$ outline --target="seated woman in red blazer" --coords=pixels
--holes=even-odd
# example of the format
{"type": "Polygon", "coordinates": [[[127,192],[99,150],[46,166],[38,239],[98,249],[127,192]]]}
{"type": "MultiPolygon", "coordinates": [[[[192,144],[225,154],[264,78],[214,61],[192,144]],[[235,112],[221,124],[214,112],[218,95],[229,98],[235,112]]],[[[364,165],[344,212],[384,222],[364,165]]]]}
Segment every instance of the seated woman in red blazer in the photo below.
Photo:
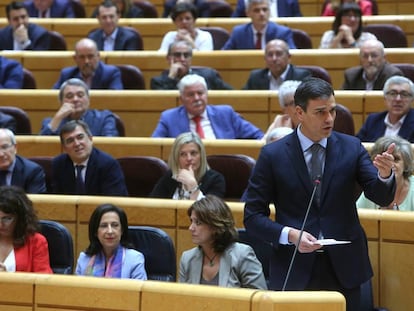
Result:
{"type": "Polygon", "coordinates": [[[340,6],[344,3],[351,2],[355,2],[359,5],[361,9],[362,15],[366,16],[367,15],[373,15],[373,11],[372,2],[368,0],[342,0],[338,1],[338,0],[328,2],[323,10],[322,15],[323,16],[335,16],[336,12],[340,6]]]}

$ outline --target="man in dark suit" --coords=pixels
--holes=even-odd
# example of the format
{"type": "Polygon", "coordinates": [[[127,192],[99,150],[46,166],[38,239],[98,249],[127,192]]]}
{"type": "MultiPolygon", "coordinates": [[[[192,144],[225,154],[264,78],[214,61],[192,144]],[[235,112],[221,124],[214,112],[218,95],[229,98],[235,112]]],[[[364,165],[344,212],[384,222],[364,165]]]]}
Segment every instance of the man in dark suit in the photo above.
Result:
{"type": "Polygon", "coordinates": [[[14,1],[6,6],[6,14],[9,25],[1,29],[0,30],[0,50],[49,50],[50,38],[48,31],[42,27],[35,24],[29,23],[29,16],[26,8],[22,2],[16,2],[14,1]]]}
{"type": "Polygon", "coordinates": [[[24,3],[27,9],[28,13],[30,17],[43,18],[76,18],[72,5],[71,0],[29,0],[24,3]]]}
{"type": "Polygon", "coordinates": [[[2,127],[0,130],[0,185],[11,185],[20,187],[27,193],[37,194],[46,192],[45,174],[42,168],[37,164],[29,160],[17,155],[16,142],[15,136],[11,130],[2,127]]]}
{"type": "Polygon", "coordinates": [[[397,135],[413,143],[414,143],[414,109],[411,108],[414,101],[414,83],[409,79],[402,76],[393,76],[388,79],[385,84],[383,90],[385,103],[387,110],[382,112],[370,114],[357,134],[357,137],[363,142],[375,142],[379,137],[386,136],[397,135]]]}
{"type": "Polygon", "coordinates": [[[278,39],[270,40],[266,45],[264,57],[267,69],[256,69],[251,72],[247,82],[243,89],[248,90],[278,90],[281,85],[284,81],[291,80],[303,81],[305,79],[311,76],[311,74],[308,70],[295,67],[295,66],[290,63],[290,57],[289,48],[286,42],[278,39]]]}
{"type": "Polygon", "coordinates": [[[293,34],[290,28],[269,21],[270,13],[269,4],[269,0],[248,0],[248,5],[246,13],[251,20],[250,23],[235,26],[232,31],[230,37],[224,45],[222,49],[223,50],[254,49],[263,49],[268,41],[275,39],[285,40],[291,49],[295,49],[296,46],[293,40],[293,34]]]}
{"type": "Polygon", "coordinates": [[[204,77],[194,74],[184,76],[179,83],[180,98],[182,105],[179,107],[166,110],[162,113],[158,124],[151,137],[175,137],[184,132],[196,132],[201,138],[218,139],[261,139],[263,136],[263,132],[251,123],[245,120],[228,105],[208,105],[207,85],[204,77]]]}
{"type": "Polygon", "coordinates": [[[60,137],[62,148],[65,153],[55,157],[52,161],[52,188],[54,193],[65,194],[78,194],[95,195],[118,196],[127,196],[128,194],[123,173],[118,161],[105,152],[93,147],[92,136],[88,126],[85,122],[78,120],[72,120],[64,125],[60,132],[60,137]]]}
{"type": "Polygon", "coordinates": [[[75,52],[74,59],[77,65],[78,66],[67,67],[62,69],[58,81],[54,84],[53,88],[58,89],[61,87],[62,83],[71,78],[78,78],[84,81],[90,89],[110,89],[119,90],[123,89],[120,70],[115,66],[111,65],[107,65],[100,61],[100,55],[95,42],[87,37],[77,42],[75,46],[75,52]]]}
{"type": "Polygon", "coordinates": [[[206,81],[208,89],[217,90],[229,90],[233,89],[230,85],[223,81],[216,70],[206,67],[191,67],[192,55],[192,47],[188,41],[176,41],[171,43],[168,49],[167,58],[170,67],[168,71],[165,71],[159,76],[151,78],[151,90],[171,90],[178,89],[177,84],[183,77],[189,74],[196,74],[202,76],[206,81]]]}
{"type": "MultiPolygon", "coordinates": [[[[301,17],[302,15],[298,1],[299,0],[278,0],[274,1],[271,1],[270,6],[270,18],[281,17],[301,17]]],[[[246,4],[249,0],[238,0],[236,8],[233,13],[231,17],[246,17],[246,4]]]]}
{"type": "Polygon", "coordinates": [[[403,75],[400,69],[387,62],[385,55],[384,46],[382,42],[378,40],[367,40],[361,44],[359,56],[360,58],[360,66],[353,67],[345,70],[344,76],[345,80],[341,89],[348,90],[382,90],[385,82],[389,77],[397,75],[403,75]]]}
{"type": "Polygon", "coordinates": [[[99,50],[111,51],[118,50],[137,50],[142,48],[138,46],[139,37],[136,33],[124,27],[118,26],[119,16],[120,13],[115,3],[110,0],[106,0],[98,6],[97,18],[100,25],[100,28],[93,31],[87,37],[95,41],[99,50]]]}
{"type": "Polygon", "coordinates": [[[21,89],[23,85],[23,78],[24,74],[22,65],[18,62],[12,59],[10,59],[0,56],[0,89],[6,88],[7,89],[21,89]]]}
{"type": "Polygon", "coordinates": [[[244,223],[248,233],[270,243],[273,248],[270,265],[270,290],[286,290],[337,290],[345,296],[348,311],[360,310],[360,285],[370,279],[373,274],[369,259],[366,236],[358,218],[354,197],[355,182],[359,184],[370,199],[382,206],[387,206],[394,198],[395,189],[393,145],[385,152],[376,156],[372,162],[365,148],[357,138],[332,131],[335,118],[335,100],[333,88],[328,82],[317,78],[309,78],[299,85],[295,94],[295,103],[300,124],[294,132],[275,142],[265,145],[261,151],[248,185],[244,216],[244,223]],[[339,241],[351,241],[348,244],[325,246],[320,239],[335,239],[339,241]],[[288,279],[286,277],[296,244],[298,251],[288,279]],[[274,221],[270,219],[269,203],[274,203],[277,217],[274,221]],[[302,235],[301,229],[309,203],[313,197],[312,201],[302,235]]]}

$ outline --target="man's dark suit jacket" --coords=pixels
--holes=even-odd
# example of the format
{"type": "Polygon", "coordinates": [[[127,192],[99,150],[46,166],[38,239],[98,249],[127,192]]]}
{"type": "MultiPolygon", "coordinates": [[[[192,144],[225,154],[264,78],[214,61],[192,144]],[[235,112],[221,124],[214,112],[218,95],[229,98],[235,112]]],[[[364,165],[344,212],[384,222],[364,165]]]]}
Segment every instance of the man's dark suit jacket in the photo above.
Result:
{"type": "MultiPolygon", "coordinates": [[[[191,67],[189,73],[190,74],[196,74],[201,76],[205,78],[207,85],[208,89],[213,90],[231,90],[233,89],[230,85],[223,81],[216,70],[209,68],[205,67],[199,68],[201,67],[191,67]]],[[[161,72],[163,73],[159,76],[151,78],[150,86],[152,90],[174,90],[178,89],[177,84],[179,80],[168,78],[169,71],[168,70],[161,72]]]]}
{"type": "MultiPolygon", "coordinates": [[[[87,196],[88,195],[121,196],[128,196],[127,188],[122,170],[118,161],[106,153],[99,150],[94,147],[89,158],[86,170],[85,181],[85,187],[87,196]]],[[[67,154],[62,154],[52,159],[52,189],[54,193],[63,194],[76,194],[76,185],[75,170],[73,162],[67,154]]]]}
{"type": "MultiPolygon", "coordinates": [[[[114,46],[114,50],[138,50],[138,41],[139,39],[136,33],[123,27],[118,27],[118,31],[115,40],[114,46]]],[[[104,39],[105,35],[102,29],[96,29],[88,35],[88,39],[89,38],[96,42],[97,46],[99,50],[104,50],[104,39]]]]}
{"type": "MultiPolygon", "coordinates": [[[[358,138],[333,131],[327,142],[325,167],[321,181],[320,206],[312,205],[304,229],[317,238],[321,231],[325,237],[352,242],[349,244],[325,247],[325,252],[329,259],[339,281],[344,288],[355,288],[371,278],[373,274],[368,254],[367,240],[359,220],[354,197],[355,182],[358,182],[368,197],[382,206],[386,206],[393,200],[395,191],[395,179],[387,183],[381,182],[378,176],[378,170],[374,167],[368,154],[358,138]]],[[[244,213],[244,223],[248,233],[272,244],[274,251],[271,256],[269,281],[271,290],[281,290],[294,249],[294,245],[280,245],[279,240],[283,227],[287,226],[300,229],[310,200],[314,184],[311,180],[296,130],[295,132],[273,143],[265,145],[262,149],[249,182],[244,213]],[[276,220],[270,220],[269,203],[273,203],[276,208],[276,220]]],[[[287,287],[288,290],[302,290],[307,286],[317,254],[297,252],[287,287]]]]}
{"type": "MultiPolygon", "coordinates": [[[[50,17],[53,18],[74,18],[76,17],[72,6],[71,0],[53,0],[53,2],[50,8],[50,17]]],[[[34,6],[33,0],[24,3],[27,9],[28,13],[30,17],[35,17],[35,18],[39,17],[39,13],[38,9],[34,6]]]]}
{"type": "Polygon", "coordinates": [[[37,194],[46,193],[46,189],[45,174],[42,167],[36,163],[22,157],[16,154],[16,160],[12,175],[11,181],[11,185],[20,187],[27,193],[37,194]]]}
{"type": "Polygon", "coordinates": [[[23,69],[22,65],[18,62],[12,59],[10,59],[0,56],[0,89],[4,88],[11,89],[21,89],[23,85],[23,69]]]}
{"type": "MultiPolygon", "coordinates": [[[[384,121],[386,115],[388,111],[383,112],[375,113],[370,114],[364,123],[359,131],[356,136],[363,142],[374,142],[380,137],[384,136],[386,128],[384,121]]],[[[413,143],[414,143],[414,110],[412,107],[407,114],[401,127],[398,133],[398,137],[399,136],[413,143]]]]}
{"type": "MultiPolygon", "coordinates": [[[[345,70],[344,75],[345,80],[342,86],[342,90],[366,90],[366,83],[363,77],[363,70],[362,66],[357,66],[345,70]]],[[[387,79],[392,76],[399,75],[404,76],[400,69],[396,67],[391,64],[386,63],[374,83],[373,90],[383,90],[384,85],[387,79]]]]}
{"type": "MultiPolygon", "coordinates": [[[[123,89],[120,70],[116,66],[104,64],[102,61],[100,61],[93,77],[91,89],[123,89]]],[[[55,89],[59,89],[63,82],[71,78],[76,78],[83,79],[77,66],[73,66],[62,69],[59,79],[52,88],[55,89]]]]}
{"type": "Polygon", "coordinates": [[[13,116],[0,112],[0,127],[9,129],[14,133],[16,134],[16,126],[17,126],[15,118],[13,116]]]}
{"type": "MultiPolygon", "coordinates": [[[[50,42],[50,37],[48,31],[44,28],[35,24],[29,23],[28,28],[28,35],[31,42],[29,46],[24,50],[42,50],[44,51],[49,50],[50,42]]],[[[6,26],[0,30],[0,50],[14,50],[13,34],[13,30],[11,26],[6,26]]]]}
{"type": "MultiPolygon", "coordinates": [[[[246,84],[243,88],[245,90],[269,90],[270,88],[269,69],[260,69],[252,70],[246,84]]],[[[311,76],[311,74],[307,69],[298,68],[294,65],[290,65],[290,67],[287,73],[285,80],[295,80],[302,81],[307,78],[311,76]]]]}
{"type": "MultiPolygon", "coordinates": [[[[302,15],[300,9],[298,0],[277,0],[277,3],[278,17],[301,17],[302,15]]],[[[231,17],[246,17],[246,11],[245,0],[238,0],[236,8],[233,13],[231,17]]],[[[272,5],[273,1],[268,4],[272,5]]]]}
{"type": "MultiPolygon", "coordinates": [[[[226,188],[224,176],[218,172],[209,168],[202,178],[200,182],[200,189],[204,195],[210,194],[215,195],[219,197],[224,198],[226,188]]],[[[174,193],[178,186],[178,182],[172,178],[172,172],[170,169],[157,183],[152,191],[149,196],[151,197],[164,198],[172,198],[174,193]]]]}
{"type": "MultiPolygon", "coordinates": [[[[252,27],[252,22],[247,24],[237,25],[233,29],[229,39],[227,41],[222,48],[222,50],[228,50],[251,49],[255,49],[254,41],[254,35],[252,27]]],[[[266,43],[274,39],[280,39],[285,41],[288,45],[290,49],[297,49],[293,39],[293,34],[290,28],[277,24],[273,22],[268,22],[265,35],[265,41],[266,43]]]]}

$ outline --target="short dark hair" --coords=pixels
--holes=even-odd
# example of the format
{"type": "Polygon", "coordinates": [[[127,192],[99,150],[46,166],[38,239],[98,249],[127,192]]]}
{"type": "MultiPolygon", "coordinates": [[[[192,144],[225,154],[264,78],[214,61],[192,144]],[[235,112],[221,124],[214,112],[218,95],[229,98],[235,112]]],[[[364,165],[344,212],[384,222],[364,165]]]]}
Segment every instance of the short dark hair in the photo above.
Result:
{"type": "Polygon", "coordinates": [[[111,0],[105,0],[101,2],[98,7],[97,12],[97,16],[99,16],[99,8],[101,7],[108,8],[115,7],[116,9],[116,13],[118,14],[120,13],[118,7],[115,2],[114,2],[111,0]]]}
{"type": "Polygon", "coordinates": [[[25,9],[27,13],[27,9],[23,2],[14,1],[10,3],[6,6],[6,15],[9,20],[10,16],[10,11],[12,10],[16,10],[25,9]]]}
{"type": "Polygon", "coordinates": [[[305,79],[298,87],[294,95],[295,105],[300,107],[306,112],[309,100],[317,99],[319,98],[324,99],[328,98],[332,95],[334,95],[334,90],[331,84],[322,79],[318,78],[310,77],[312,78],[305,79]]]}
{"type": "Polygon", "coordinates": [[[360,18],[359,21],[359,25],[357,30],[356,31],[353,35],[355,40],[359,39],[361,35],[362,31],[362,18],[361,20],[362,13],[361,9],[358,4],[354,2],[349,2],[351,3],[343,3],[336,12],[334,21],[332,25],[332,28],[336,36],[342,23],[342,17],[346,14],[350,12],[354,13],[360,18]]]}
{"type": "Polygon", "coordinates": [[[171,13],[171,17],[173,21],[181,14],[185,12],[190,12],[194,19],[195,20],[197,19],[198,15],[198,11],[196,6],[191,3],[187,2],[179,2],[172,8],[171,13]]]}
{"type": "Polygon", "coordinates": [[[74,131],[77,126],[81,126],[84,130],[87,135],[91,137],[93,135],[92,134],[88,125],[88,124],[81,120],[71,120],[63,125],[60,131],[60,140],[62,144],[64,143],[63,139],[63,135],[71,132],[74,131]]]}

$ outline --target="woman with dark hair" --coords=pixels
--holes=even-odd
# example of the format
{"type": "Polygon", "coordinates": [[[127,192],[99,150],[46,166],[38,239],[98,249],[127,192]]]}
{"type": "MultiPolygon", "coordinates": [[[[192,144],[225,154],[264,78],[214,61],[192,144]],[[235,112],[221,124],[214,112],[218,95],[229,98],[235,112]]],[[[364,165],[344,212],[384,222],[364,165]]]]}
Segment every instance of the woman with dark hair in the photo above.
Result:
{"type": "Polygon", "coordinates": [[[128,236],[128,225],[127,216],[123,209],[111,204],[102,204],[97,207],[92,214],[89,221],[89,239],[90,243],[84,252],[81,252],[77,262],[76,275],[84,275],[101,277],[124,278],[147,280],[147,275],[145,269],[145,262],[143,254],[129,247],[128,236]]]}
{"type": "Polygon", "coordinates": [[[188,2],[193,4],[196,6],[198,13],[198,17],[210,17],[210,8],[208,2],[204,0],[166,0],[164,3],[164,10],[162,16],[163,17],[170,17],[172,11],[174,6],[178,3],[183,2],[188,2]]]}
{"type": "Polygon", "coordinates": [[[320,48],[352,48],[359,47],[362,42],[372,39],[376,39],[376,36],[370,33],[362,31],[362,22],[361,15],[362,15],[360,7],[355,3],[344,3],[337,12],[332,26],[332,30],[328,30],[323,34],[320,45],[320,48]]]}
{"type": "Polygon", "coordinates": [[[345,3],[357,3],[359,6],[361,10],[362,15],[365,16],[373,15],[373,4],[371,1],[367,0],[332,0],[327,3],[324,8],[322,14],[322,16],[335,16],[335,14],[341,5],[345,3]]]}
{"type": "Polygon", "coordinates": [[[171,11],[171,17],[178,30],[174,31],[169,31],[163,38],[159,51],[163,51],[167,52],[170,44],[176,41],[183,40],[189,42],[194,50],[213,51],[213,40],[211,34],[208,32],[195,27],[196,20],[198,16],[197,8],[192,3],[186,2],[178,2],[171,11]]]}
{"type": "Polygon", "coordinates": [[[38,220],[31,201],[21,188],[13,186],[2,186],[0,189],[0,271],[19,272],[53,273],[49,261],[48,243],[45,237],[39,233],[38,220]]]}
{"type": "Polygon", "coordinates": [[[249,245],[238,243],[238,235],[235,227],[235,223],[229,206],[221,199],[213,195],[207,195],[206,197],[192,204],[187,212],[191,223],[189,229],[191,233],[193,243],[199,246],[182,253],[180,264],[179,281],[183,283],[215,285],[226,287],[239,287],[246,288],[267,289],[262,267],[253,250],[249,245]]]}

